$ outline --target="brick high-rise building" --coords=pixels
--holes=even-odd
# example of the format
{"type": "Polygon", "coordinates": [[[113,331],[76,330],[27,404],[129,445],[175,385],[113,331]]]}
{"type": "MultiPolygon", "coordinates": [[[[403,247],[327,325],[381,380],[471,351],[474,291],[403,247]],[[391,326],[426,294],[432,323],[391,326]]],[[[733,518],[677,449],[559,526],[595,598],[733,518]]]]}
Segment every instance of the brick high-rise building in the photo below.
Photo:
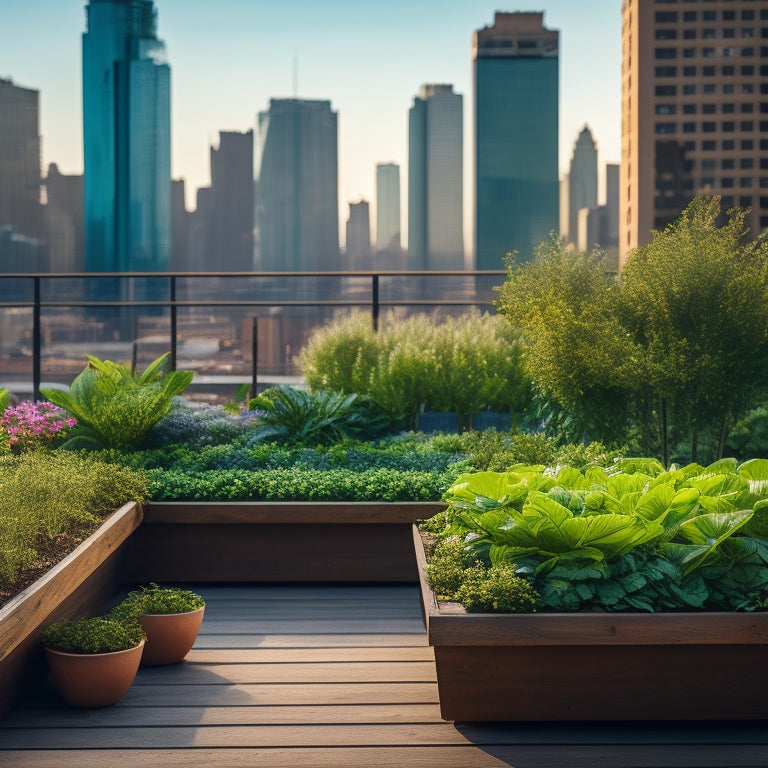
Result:
{"type": "Polygon", "coordinates": [[[622,159],[621,163],[619,257],[622,266],[631,250],[650,241],[652,230],[659,230],[675,219],[695,195],[711,193],[722,195],[724,210],[734,205],[752,208],[749,223],[753,236],[768,227],[768,3],[751,0],[667,0],[663,3],[646,0],[623,0],[622,117],[622,159]]]}

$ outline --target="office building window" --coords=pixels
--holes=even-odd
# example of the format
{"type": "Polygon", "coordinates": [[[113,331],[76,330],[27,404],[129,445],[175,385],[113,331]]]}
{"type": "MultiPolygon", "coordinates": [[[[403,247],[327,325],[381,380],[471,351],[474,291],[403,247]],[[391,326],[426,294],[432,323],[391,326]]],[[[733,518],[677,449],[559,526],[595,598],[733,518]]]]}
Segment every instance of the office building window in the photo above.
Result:
{"type": "Polygon", "coordinates": [[[655,38],[658,40],[673,40],[677,39],[677,30],[671,29],[657,29],[656,31],[655,38]]]}
{"type": "Polygon", "coordinates": [[[754,66],[750,65],[743,65],[741,68],[741,76],[754,76],[754,66]]]}
{"type": "Polygon", "coordinates": [[[683,75],[686,77],[695,77],[696,73],[696,66],[685,66],[683,69],[683,75]]]}
{"type": "Polygon", "coordinates": [[[677,22],[678,18],[677,12],[673,11],[666,11],[662,12],[655,12],[655,23],[673,23],[677,22]]]}
{"type": "Polygon", "coordinates": [[[721,161],[721,168],[724,170],[732,170],[735,166],[735,162],[733,158],[726,158],[721,161]]]}
{"type": "Polygon", "coordinates": [[[676,132],[676,123],[672,122],[657,122],[655,125],[655,134],[672,134],[676,132]]]}
{"type": "Polygon", "coordinates": [[[661,115],[672,115],[676,114],[677,105],[673,104],[657,104],[655,108],[656,114],[661,115]]]}
{"type": "Polygon", "coordinates": [[[754,90],[754,88],[752,84],[746,83],[742,85],[742,94],[753,94],[754,90]]]}
{"type": "Polygon", "coordinates": [[[740,110],[742,114],[750,113],[754,112],[754,104],[745,102],[741,104],[740,110]]]}
{"type": "Polygon", "coordinates": [[[760,161],[760,170],[764,170],[768,169],[768,158],[761,158],[760,161]]]}
{"type": "Polygon", "coordinates": [[[759,184],[760,188],[764,188],[762,189],[768,188],[768,176],[761,176],[759,180],[759,184]]]}
{"type": "Polygon", "coordinates": [[[683,39],[689,40],[696,39],[697,35],[695,29],[684,29],[683,32],[683,39]]]}
{"type": "Polygon", "coordinates": [[[746,47],[741,49],[741,55],[744,57],[752,57],[755,55],[753,47],[746,47]]]}
{"type": "Polygon", "coordinates": [[[677,91],[677,87],[673,85],[667,85],[663,86],[655,86],[655,96],[672,96],[676,95],[677,91]]]}
{"type": "Polygon", "coordinates": [[[683,87],[683,95],[695,95],[696,91],[696,86],[693,84],[684,84],[683,87]]]}
{"type": "Polygon", "coordinates": [[[730,83],[725,83],[727,84],[723,84],[723,94],[727,95],[732,94],[735,92],[734,84],[730,83]]]}
{"type": "Polygon", "coordinates": [[[710,94],[714,94],[716,91],[716,86],[712,83],[702,85],[702,93],[706,95],[710,94]]]}
{"type": "Polygon", "coordinates": [[[702,114],[716,114],[716,104],[712,103],[706,103],[702,105],[702,114]]]}
{"type": "Polygon", "coordinates": [[[677,68],[673,66],[660,66],[655,68],[655,76],[660,78],[671,77],[677,77],[677,68]]]}
{"type": "Polygon", "coordinates": [[[716,11],[702,11],[702,21],[716,21],[716,11]]]}
{"type": "Polygon", "coordinates": [[[655,48],[655,59],[673,59],[677,58],[677,49],[670,47],[666,47],[662,48],[655,48]]]}
{"type": "Polygon", "coordinates": [[[716,132],[716,122],[702,122],[702,128],[703,132],[716,132]]]}
{"type": "Polygon", "coordinates": [[[693,141],[689,140],[684,143],[684,150],[687,152],[691,152],[695,151],[696,147],[696,145],[695,141],[693,141]]]}
{"type": "Polygon", "coordinates": [[[722,150],[727,151],[734,150],[735,146],[734,140],[728,139],[722,141],[722,150]]]}
{"type": "Polygon", "coordinates": [[[768,103],[762,102],[761,101],[760,108],[760,112],[763,114],[768,113],[768,103]]]}
{"type": "Polygon", "coordinates": [[[714,171],[716,167],[716,161],[712,159],[704,159],[701,164],[702,170],[709,171],[714,171]]]}
{"type": "Polygon", "coordinates": [[[725,177],[721,179],[721,187],[724,188],[733,188],[734,186],[734,179],[730,177],[725,177]]]}
{"type": "Polygon", "coordinates": [[[730,10],[732,11],[723,11],[722,17],[723,21],[731,21],[735,20],[735,11],[730,10]]]}
{"type": "Polygon", "coordinates": [[[715,67],[713,66],[704,66],[702,69],[702,73],[704,76],[713,77],[715,76],[715,67]]]}
{"type": "Polygon", "coordinates": [[[755,20],[755,15],[754,10],[742,10],[741,15],[741,20],[755,20]]]}
{"type": "Polygon", "coordinates": [[[697,104],[683,104],[683,114],[696,114],[697,110],[697,104]]]}
{"type": "Polygon", "coordinates": [[[751,207],[752,202],[752,198],[750,194],[750,196],[741,196],[739,200],[739,205],[742,207],[751,207]]]}
{"type": "Polygon", "coordinates": [[[722,132],[735,132],[735,123],[732,121],[722,121],[722,132]]]}
{"type": "Polygon", "coordinates": [[[740,125],[740,130],[746,132],[750,132],[754,131],[754,121],[742,121],[740,125]]]}
{"type": "Polygon", "coordinates": [[[751,188],[753,185],[753,177],[742,177],[740,180],[740,188],[751,188]]]}
{"type": "Polygon", "coordinates": [[[702,147],[701,147],[703,151],[716,151],[716,142],[713,140],[706,140],[702,142],[702,147]]]}
{"type": "Polygon", "coordinates": [[[754,149],[754,141],[751,139],[742,139],[740,146],[742,150],[750,151],[754,149]]]}
{"type": "Polygon", "coordinates": [[[702,30],[702,39],[716,39],[716,29],[707,28],[707,29],[702,30]]]}
{"type": "Polygon", "coordinates": [[[725,115],[726,114],[734,113],[735,109],[735,105],[732,103],[723,103],[722,106],[722,111],[725,115]]]}
{"type": "Polygon", "coordinates": [[[683,58],[695,58],[696,56],[696,49],[694,48],[684,48],[683,51],[683,58]]]}
{"type": "Polygon", "coordinates": [[[754,161],[753,158],[740,158],[740,169],[752,169],[754,161]]]}
{"type": "Polygon", "coordinates": [[[723,76],[733,76],[735,73],[735,67],[732,65],[726,65],[722,67],[722,72],[723,76]]]}
{"type": "Polygon", "coordinates": [[[683,122],[683,133],[695,133],[696,129],[696,122],[683,122]]]}
{"type": "Polygon", "coordinates": [[[697,19],[697,11],[684,11],[683,14],[683,20],[687,22],[695,22],[697,19]]]}

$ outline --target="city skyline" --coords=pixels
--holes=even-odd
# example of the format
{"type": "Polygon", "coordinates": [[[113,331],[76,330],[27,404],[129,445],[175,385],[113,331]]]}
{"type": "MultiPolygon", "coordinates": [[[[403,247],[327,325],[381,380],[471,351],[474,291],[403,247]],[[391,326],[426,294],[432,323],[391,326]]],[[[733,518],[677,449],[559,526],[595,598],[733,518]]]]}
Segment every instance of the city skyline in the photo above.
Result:
{"type": "MultiPolygon", "coordinates": [[[[461,0],[429,1],[411,6],[397,0],[384,7],[338,0],[322,5],[305,0],[289,0],[278,7],[259,0],[224,0],[213,9],[198,0],[157,0],[158,22],[172,72],[172,176],[186,179],[187,206],[192,209],[195,189],[209,185],[208,149],[221,131],[245,131],[255,127],[257,113],[267,108],[271,98],[293,97],[328,100],[339,114],[340,212],[353,199],[375,200],[376,163],[393,162],[407,168],[407,121],[412,95],[423,82],[451,82],[458,93],[464,93],[465,185],[473,178],[468,145],[472,138],[471,33],[491,23],[499,3],[461,0]]],[[[85,0],[29,0],[4,7],[4,23],[0,33],[0,74],[18,85],[40,91],[43,172],[54,161],[63,174],[82,173],[82,126],[79,40],[85,28],[85,0]]],[[[561,31],[560,171],[567,167],[573,141],[583,123],[592,125],[602,165],[618,161],[620,149],[620,0],[594,0],[576,5],[570,0],[550,0],[536,5],[545,12],[545,25],[561,31]]],[[[507,4],[502,10],[518,10],[518,4],[507,4]]],[[[465,193],[465,220],[471,206],[465,193]]],[[[465,240],[469,242],[471,229],[465,226],[465,240]]]]}

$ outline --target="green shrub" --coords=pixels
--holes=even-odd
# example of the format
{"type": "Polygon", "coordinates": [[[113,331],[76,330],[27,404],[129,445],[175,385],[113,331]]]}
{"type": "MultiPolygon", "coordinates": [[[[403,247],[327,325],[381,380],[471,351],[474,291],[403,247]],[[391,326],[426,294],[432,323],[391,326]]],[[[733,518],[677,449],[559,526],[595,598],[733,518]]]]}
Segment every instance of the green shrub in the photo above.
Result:
{"type": "Polygon", "coordinates": [[[73,382],[68,393],[53,389],[45,389],[40,392],[53,403],[63,408],[78,420],[64,446],[69,448],[136,447],[142,444],[150,429],[170,410],[173,396],[182,392],[192,381],[193,371],[170,371],[161,373],[168,354],[157,358],[142,374],[133,372],[123,365],[89,356],[89,364],[73,382]]]}
{"type": "Polygon", "coordinates": [[[290,469],[255,471],[223,470],[187,474],[183,472],[163,470],[148,470],[151,498],[158,501],[186,500],[225,501],[229,500],[320,501],[437,501],[459,474],[460,468],[437,473],[380,469],[357,472],[346,470],[314,470],[290,469]]]}
{"type": "Polygon", "coordinates": [[[162,587],[153,583],[148,586],[133,590],[117,605],[108,612],[106,618],[123,623],[140,623],[140,615],[145,614],[170,614],[183,613],[195,611],[205,606],[205,601],[200,595],[190,590],[178,587],[162,587]]]}
{"type": "Polygon", "coordinates": [[[330,391],[319,391],[311,393],[285,385],[277,385],[250,401],[249,409],[263,411],[258,418],[252,441],[263,441],[267,440],[303,446],[328,445],[354,437],[386,431],[390,422],[376,414],[377,407],[368,399],[354,394],[343,395],[330,391]]]}
{"type": "Polygon", "coordinates": [[[366,395],[387,411],[394,420],[403,419],[412,425],[420,409],[456,412],[466,419],[482,410],[521,413],[530,401],[528,381],[522,371],[520,334],[502,318],[489,315],[471,314],[438,322],[426,315],[415,315],[401,320],[394,312],[382,319],[378,333],[372,331],[369,319],[361,313],[339,317],[312,337],[300,354],[299,365],[311,389],[325,388],[340,392],[366,395]]]}
{"type": "Polygon", "coordinates": [[[229,413],[220,405],[191,405],[180,396],[174,396],[170,410],[148,432],[142,447],[147,448],[161,448],[171,445],[185,444],[195,448],[202,446],[230,443],[243,435],[247,428],[245,420],[238,416],[229,413]]]}
{"type": "Polygon", "coordinates": [[[139,624],[125,624],[99,617],[81,618],[55,623],[45,628],[41,634],[41,642],[46,647],[67,653],[88,654],[107,653],[130,649],[138,645],[146,637],[139,624]]]}
{"type": "Polygon", "coordinates": [[[539,601],[538,594],[528,581],[516,574],[514,566],[498,565],[487,569],[476,567],[466,570],[461,584],[456,593],[456,598],[464,607],[468,613],[483,612],[530,613],[535,611],[539,601]]]}
{"type": "Polygon", "coordinates": [[[20,569],[34,561],[40,548],[57,537],[97,523],[100,515],[132,500],[144,501],[148,493],[147,480],[143,473],[69,452],[31,452],[18,457],[6,456],[0,460],[0,484],[3,502],[0,506],[0,582],[9,583],[16,579],[20,569]]]}

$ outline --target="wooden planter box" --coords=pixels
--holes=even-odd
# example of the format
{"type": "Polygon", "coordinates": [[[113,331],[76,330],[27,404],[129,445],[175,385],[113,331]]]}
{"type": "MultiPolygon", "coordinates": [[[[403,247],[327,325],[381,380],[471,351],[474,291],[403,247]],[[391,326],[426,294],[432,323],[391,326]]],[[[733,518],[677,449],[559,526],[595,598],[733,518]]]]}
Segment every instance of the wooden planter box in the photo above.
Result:
{"type": "Polygon", "coordinates": [[[140,505],[132,502],[123,506],[68,556],[41,578],[0,609],[0,717],[8,710],[24,691],[40,677],[46,669],[43,652],[39,639],[41,629],[52,622],[98,611],[119,587],[127,541],[141,523],[143,513],[140,505]]]}
{"type": "Polygon", "coordinates": [[[122,586],[154,581],[175,583],[236,582],[417,582],[418,572],[410,531],[417,520],[432,516],[444,507],[439,503],[294,503],[257,502],[199,503],[170,503],[126,504],[56,567],[0,610],[0,717],[46,669],[39,637],[42,627],[57,620],[99,612],[122,586]]]}
{"type": "Polygon", "coordinates": [[[439,604],[423,577],[426,561],[419,531],[414,527],[414,544],[419,567],[424,610],[430,644],[434,647],[442,718],[459,721],[726,720],[768,719],[768,613],[612,614],[467,614],[456,604],[439,604]]]}
{"type": "Polygon", "coordinates": [[[381,503],[373,502],[153,502],[144,506],[144,523],[132,540],[123,578],[127,582],[168,581],[226,582],[417,582],[418,574],[412,543],[411,528],[417,520],[430,517],[445,507],[442,503],[408,502],[381,503]]]}

